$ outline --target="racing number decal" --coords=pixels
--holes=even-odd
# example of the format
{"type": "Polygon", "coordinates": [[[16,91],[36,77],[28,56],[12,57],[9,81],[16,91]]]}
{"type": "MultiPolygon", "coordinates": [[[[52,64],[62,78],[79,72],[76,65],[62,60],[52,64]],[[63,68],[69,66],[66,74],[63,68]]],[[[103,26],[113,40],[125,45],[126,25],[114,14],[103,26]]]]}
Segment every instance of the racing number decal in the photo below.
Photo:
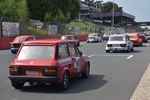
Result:
{"type": "Polygon", "coordinates": [[[81,71],[81,61],[80,57],[76,57],[75,60],[74,64],[74,68],[76,68],[76,71],[77,73],[81,71]]]}

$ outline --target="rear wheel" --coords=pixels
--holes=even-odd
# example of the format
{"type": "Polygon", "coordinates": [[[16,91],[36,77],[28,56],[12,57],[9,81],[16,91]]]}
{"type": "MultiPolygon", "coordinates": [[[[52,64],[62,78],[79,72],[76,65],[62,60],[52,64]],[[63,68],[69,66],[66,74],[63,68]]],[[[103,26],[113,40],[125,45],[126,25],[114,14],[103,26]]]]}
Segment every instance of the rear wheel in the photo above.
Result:
{"type": "Polygon", "coordinates": [[[20,89],[24,86],[24,82],[21,82],[11,81],[12,86],[16,89],[20,89]]]}
{"type": "Polygon", "coordinates": [[[111,51],[107,50],[106,49],[106,53],[109,53],[111,51]]]}
{"type": "Polygon", "coordinates": [[[128,54],[130,51],[130,49],[128,45],[128,49],[126,51],[128,54]]]}
{"type": "Polygon", "coordinates": [[[70,79],[68,71],[65,71],[63,77],[62,81],[63,82],[59,83],[58,84],[59,89],[64,90],[66,90],[67,89],[69,85],[69,81],[70,79]]]}

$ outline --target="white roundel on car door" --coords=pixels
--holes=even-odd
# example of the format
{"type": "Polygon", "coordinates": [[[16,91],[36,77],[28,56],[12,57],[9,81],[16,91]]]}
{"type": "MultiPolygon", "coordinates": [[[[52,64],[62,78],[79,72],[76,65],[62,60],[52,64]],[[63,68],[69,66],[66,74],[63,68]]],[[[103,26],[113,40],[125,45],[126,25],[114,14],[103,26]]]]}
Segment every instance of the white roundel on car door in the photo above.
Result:
{"type": "Polygon", "coordinates": [[[76,68],[76,71],[77,73],[81,71],[81,62],[80,57],[76,57],[75,60],[74,64],[74,68],[76,68]]]}

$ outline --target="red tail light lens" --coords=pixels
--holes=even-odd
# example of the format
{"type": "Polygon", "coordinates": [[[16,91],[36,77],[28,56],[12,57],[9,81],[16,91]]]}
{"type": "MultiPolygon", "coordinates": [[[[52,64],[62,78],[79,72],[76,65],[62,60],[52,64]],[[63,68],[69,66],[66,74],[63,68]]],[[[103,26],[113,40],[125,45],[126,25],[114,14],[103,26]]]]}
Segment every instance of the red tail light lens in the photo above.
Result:
{"type": "Polygon", "coordinates": [[[112,44],[107,44],[107,47],[112,47],[112,44]]]}
{"type": "Polygon", "coordinates": [[[126,47],[126,44],[120,44],[121,47],[126,47]]]}

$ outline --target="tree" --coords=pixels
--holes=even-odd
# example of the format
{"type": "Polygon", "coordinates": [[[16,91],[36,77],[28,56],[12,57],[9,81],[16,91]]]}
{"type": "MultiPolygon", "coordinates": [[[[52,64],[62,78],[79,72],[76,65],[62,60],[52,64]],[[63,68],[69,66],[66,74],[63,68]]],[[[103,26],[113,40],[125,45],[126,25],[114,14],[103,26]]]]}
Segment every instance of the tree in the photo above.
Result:
{"type": "Polygon", "coordinates": [[[12,18],[24,19],[28,18],[28,11],[26,3],[26,0],[20,0],[22,1],[18,0],[1,0],[0,5],[0,16],[2,16],[12,18]]]}
{"type": "Polygon", "coordinates": [[[67,21],[63,19],[65,18],[69,21],[66,22],[68,22],[73,19],[74,19],[77,14],[78,13],[80,9],[80,5],[79,0],[63,0],[65,1],[59,0],[26,0],[28,1],[28,5],[30,16],[31,19],[43,21],[47,20],[52,21],[54,21],[54,19],[59,19],[60,22],[60,18],[61,16],[63,20],[61,20],[61,22],[65,22],[67,21]]]}
{"type": "MultiPolygon", "coordinates": [[[[102,10],[103,8],[102,12],[113,12],[113,2],[107,1],[109,2],[103,3],[102,10]]],[[[114,12],[122,12],[122,10],[123,12],[122,7],[118,7],[118,6],[115,2],[114,5],[114,12]]]]}

